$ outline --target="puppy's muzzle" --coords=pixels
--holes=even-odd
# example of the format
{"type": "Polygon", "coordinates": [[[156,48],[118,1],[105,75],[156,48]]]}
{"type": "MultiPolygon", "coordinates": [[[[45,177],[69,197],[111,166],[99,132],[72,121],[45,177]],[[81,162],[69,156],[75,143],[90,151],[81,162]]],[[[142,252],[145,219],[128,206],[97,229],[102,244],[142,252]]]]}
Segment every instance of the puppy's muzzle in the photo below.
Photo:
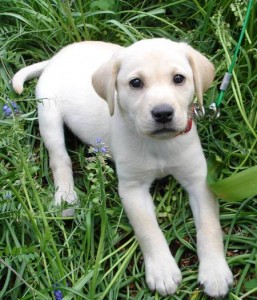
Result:
{"type": "Polygon", "coordinates": [[[153,119],[158,123],[164,124],[169,123],[171,122],[174,114],[174,110],[173,109],[170,105],[164,104],[162,104],[154,107],[151,112],[153,119]]]}

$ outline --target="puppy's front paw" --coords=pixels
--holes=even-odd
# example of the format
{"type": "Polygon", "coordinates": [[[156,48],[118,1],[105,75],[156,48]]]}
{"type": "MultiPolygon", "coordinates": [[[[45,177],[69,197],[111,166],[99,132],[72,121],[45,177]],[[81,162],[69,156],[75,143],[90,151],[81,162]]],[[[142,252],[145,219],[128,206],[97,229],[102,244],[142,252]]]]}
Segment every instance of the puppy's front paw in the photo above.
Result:
{"type": "Polygon", "coordinates": [[[77,202],[78,198],[76,192],[72,189],[58,189],[55,193],[55,205],[60,205],[62,201],[67,202],[69,204],[73,204],[77,202]]]}
{"type": "Polygon", "coordinates": [[[233,283],[233,275],[228,266],[225,260],[221,260],[209,259],[209,260],[201,263],[199,271],[199,282],[203,285],[205,289],[205,293],[212,297],[221,297],[225,296],[228,292],[229,288],[233,283]]]}
{"type": "Polygon", "coordinates": [[[171,255],[163,255],[160,253],[154,257],[145,257],[146,273],[146,281],[150,290],[154,291],[155,290],[160,294],[164,296],[174,294],[180,281],[181,281],[182,277],[181,273],[174,259],[171,255]]]}
{"type": "MultiPolygon", "coordinates": [[[[63,201],[70,205],[75,206],[79,204],[78,198],[76,193],[73,189],[65,190],[58,189],[55,194],[55,205],[60,205],[63,201]]],[[[69,217],[74,215],[74,207],[70,207],[65,209],[62,211],[62,216],[65,217],[69,217]]]]}

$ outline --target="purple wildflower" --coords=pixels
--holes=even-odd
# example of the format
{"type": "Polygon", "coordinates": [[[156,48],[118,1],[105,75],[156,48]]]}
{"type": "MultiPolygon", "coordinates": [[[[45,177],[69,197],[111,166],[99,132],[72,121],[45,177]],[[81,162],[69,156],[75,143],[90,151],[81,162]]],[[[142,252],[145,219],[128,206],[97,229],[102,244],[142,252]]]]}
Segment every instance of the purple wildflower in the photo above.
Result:
{"type": "Polygon", "coordinates": [[[12,114],[12,110],[6,103],[3,107],[3,111],[5,116],[10,116],[12,114]]]}
{"type": "Polygon", "coordinates": [[[7,199],[11,199],[12,197],[12,192],[10,191],[6,191],[5,195],[4,193],[4,198],[7,199]]]}
{"type": "MultiPolygon", "coordinates": [[[[55,289],[54,292],[55,300],[62,300],[63,298],[62,291],[60,290],[55,289]]],[[[56,284],[55,283],[54,288],[56,288],[60,285],[58,284],[56,284]]]]}
{"type": "Polygon", "coordinates": [[[63,298],[63,296],[61,290],[56,290],[55,292],[54,290],[54,295],[56,300],[62,300],[63,298]]]}
{"type": "Polygon", "coordinates": [[[96,137],[96,144],[101,144],[102,143],[102,139],[98,137],[97,139],[96,137]]]}
{"type": "Polygon", "coordinates": [[[94,147],[93,150],[95,153],[100,153],[98,152],[103,153],[107,153],[108,152],[108,148],[107,147],[103,147],[99,148],[100,147],[94,147]]]}
{"type": "Polygon", "coordinates": [[[106,146],[105,145],[101,138],[96,138],[96,141],[94,145],[93,143],[93,152],[96,153],[101,153],[106,154],[108,151],[108,147],[106,146]]]}
{"type": "Polygon", "coordinates": [[[108,147],[105,146],[103,147],[99,150],[103,153],[107,153],[108,151],[108,147]]]}
{"type": "Polygon", "coordinates": [[[8,99],[7,98],[7,103],[3,105],[2,109],[5,116],[9,116],[13,113],[17,114],[18,112],[19,114],[19,108],[16,102],[15,101],[11,101],[8,99]]]}

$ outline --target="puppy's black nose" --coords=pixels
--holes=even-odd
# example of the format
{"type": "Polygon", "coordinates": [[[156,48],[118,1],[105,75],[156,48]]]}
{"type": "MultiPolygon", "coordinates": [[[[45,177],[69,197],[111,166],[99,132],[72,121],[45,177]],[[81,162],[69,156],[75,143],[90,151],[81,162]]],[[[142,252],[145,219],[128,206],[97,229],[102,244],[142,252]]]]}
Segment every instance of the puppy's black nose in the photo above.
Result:
{"type": "Polygon", "coordinates": [[[174,112],[173,108],[169,105],[168,105],[165,104],[156,106],[152,109],[151,113],[155,121],[159,123],[167,123],[171,121],[173,117],[174,112]]]}

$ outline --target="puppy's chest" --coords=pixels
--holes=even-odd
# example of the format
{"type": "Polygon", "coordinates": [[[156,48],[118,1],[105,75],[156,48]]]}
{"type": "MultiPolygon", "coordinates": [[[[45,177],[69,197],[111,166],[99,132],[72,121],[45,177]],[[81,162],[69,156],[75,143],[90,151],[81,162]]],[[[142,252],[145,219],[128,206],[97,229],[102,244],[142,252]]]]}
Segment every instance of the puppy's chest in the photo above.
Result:
{"type": "Polygon", "coordinates": [[[131,160],[126,166],[126,171],[137,178],[153,180],[157,178],[161,178],[168,175],[172,175],[174,167],[175,169],[177,165],[177,160],[175,156],[168,152],[164,153],[161,151],[156,153],[153,149],[148,149],[148,151],[137,152],[137,155],[135,155],[133,160],[131,160]]]}
{"type": "Polygon", "coordinates": [[[166,153],[164,154],[158,153],[156,154],[151,154],[149,157],[149,161],[144,165],[146,166],[148,165],[150,169],[150,173],[151,171],[155,177],[156,178],[161,178],[168,175],[171,175],[172,173],[173,168],[175,167],[176,161],[174,158],[174,155],[166,153]]]}
{"type": "Polygon", "coordinates": [[[173,169],[175,171],[183,165],[183,150],[178,143],[171,140],[160,140],[162,141],[147,139],[134,141],[126,139],[119,147],[114,148],[114,158],[119,176],[120,176],[129,180],[143,180],[151,181],[157,178],[161,178],[169,175],[173,175],[173,169]]]}

